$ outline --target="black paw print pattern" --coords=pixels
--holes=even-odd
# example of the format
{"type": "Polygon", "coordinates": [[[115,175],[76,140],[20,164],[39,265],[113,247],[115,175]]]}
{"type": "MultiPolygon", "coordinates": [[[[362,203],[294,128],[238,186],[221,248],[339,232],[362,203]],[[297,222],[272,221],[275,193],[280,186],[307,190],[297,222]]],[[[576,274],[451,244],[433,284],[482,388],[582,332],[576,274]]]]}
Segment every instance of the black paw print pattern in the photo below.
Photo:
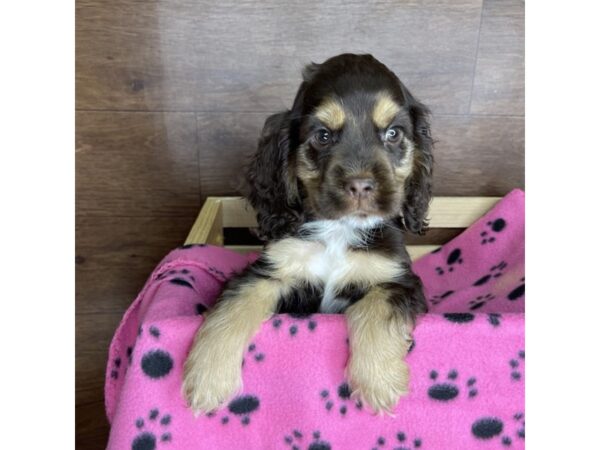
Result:
{"type": "MultiPolygon", "coordinates": [[[[227,410],[236,417],[239,418],[242,425],[248,425],[250,422],[250,418],[253,413],[259,409],[260,403],[259,398],[253,395],[241,395],[231,400],[227,406],[227,410]]],[[[221,424],[226,425],[230,422],[230,417],[226,412],[220,419],[221,424]]],[[[211,418],[215,416],[214,411],[206,414],[207,417],[211,418]]]]}
{"type": "Polygon", "coordinates": [[[362,410],[363,406],[362,402],[359,400],[355,401],[351,399],[351,389],[347,382],[343,382],[337,387],[336,392],[337,398],[326,389],[321,390],[319,394],[320,398],[324,402],[324,406],[327,411],[337,410],[342,417],[347,415],[350,404],[351,406],[357,410],[362,410]]]}
{"type": "MultiPolygon", "coordinates": [[[[430,373],[430,379],[435,382],[428,390],[428,396],[432,399],[445,402],[453,400],[460,394],[460,390],[457,384],[459,375],[457,371],[453,369],[447,375],[447,381],[442,383],[437,383],[438,376],[438,372],[433,369],[430,373]]],[[[466,382],[466,388],[468,391],[468,397],[471,398],[475,397],[478,393],[476,386],[476,378],[470,377],[466,382]]]]}
{"type": "Polygon", "coordinates": [[[111,369],[110,376],[113,379],[118,379],[120,371],[122,361],[120,357],[116,357],[113,361],[112,366],[113,368],[111,369]]]}
{"type": "Polygon", "coordinates": [[[135,347],[131,346],[128,346],[126,350],[127,360],[128,358],[128,363],[130,366],[132,362],[133,348],[135,347]]]}
{"type": "Polygon", "coordinates": [[[524,363],[525,357],[525,350],[521,350],[517,352],[517,356],[509,361],[509,365],[511,369],[511,379],[515,381],[520,381],[522,378],[521,368],[524,363]]]}
{"type": "Polygon", "coordinates": [[[469,301],[469,309],[472,310],[476,310],[484,306],[490,301],[496,298],[495,297],[495,296],[490,293],[487,294],[478,296],[473,300],[469,301]]]}
{"type": "Polygon", "coordinates": [[[132,450],[153,450],[157,448],[158,443],[167,443],[171,442],[172,436],[168,429],[171,422],[171,416],[167,414],[161,416],[158,409],[152,409],[148,414],[146,421],[141,417],[136,420],[135,425],[139,432],[133,440],[131,446],[132,450]]]}
{"type": "MultiPolygon", "coordinates": [[[[167,351],[158,348],[146,351],[142,356],[141,361],[141,367],[144,374],[152,379],[160,379],[166,377],[171,371],[174,365],[173,359],[167,351]]],[[[150,326],[147,331],[154,339],[158,341],[160,337],[160,330],[154,326],[150,326]]],[[[139,334],[143,333],[143,329],[141,326],[139,334]]]]}
{"type": "Polygon", "coordinates": [[[489,440],[500,436],[500,441],[504,447],[511,447],[514,438],[519,439],[525,439],[525,430],[524,413],[517,413],[513,416],[514,422],[514,429],[513,437],[508,433],[502,434],[505,429],[505,425],[503,421],[496,417],[483,417],[477,420],[472,424],[471,429],[472,434],[478,439],[483,440],[489,440]]]}
{"type": "Polygon", "coordinates": [[[387,444],[391,444],[393,450],[410,450],[417,449],[421,448],[422,444],[422,439],[418,437],[409,440],[406,433],[402,431],[398,431],[394,437],[387,440],[382,436],[378,437],[376,442],[376,446],[373,447],[372,450],[381,450],[387,444]]]}
{"type": "Polygon", "coordinates": [[[463,324],[468,323],[474,320],[475,316],[474,314],[470,313],[444,313],[443,316],[445,318],[449,321],[456,323],[463,324]]]}
{"type": "MultiPolygon", "coordinates": [[[[317,326],[317,321],[311,318],[311,314],[308,315],[304,314],[288,314],[289,317],[300,320],[302,322],[306,322],[306,326],[307,330],[311,332],[315,330],[317,326]]],[[[295,336],[299,331],[301,326],[299,322],[294,322],[289,326],[288,331],[290,336],[295,336]]],[[[283,322],[281,318],[277,317],[272,320],[272,326],[277,329],[280,329],[283,322]]]]}
{"type": "Polygon", "coordinates": [[[449,290],[439,295],[435,295],[430,299],[430,303],[433,305],[437,305],[441,303],[447,298],[453,294],[454,292],[453,290],[449,290]]]}
{"type": "Polygon", "coordinates": [[[435,269],[438,275],[442,275],[447,272],[453,272],[456,264],[463,264],[462,254],[461,250],[457,248],[450,252],[447,258],[447,266],[445,270],[441,267],[436,267],[435,269]]]}
{"type": "Polygon", "coordinates": [[[175,270],[173,269],[168,271],[164,272],[157,277],[158,280],[168,279],[168,282],[174,285],[180,286],[191,289],[194,289],[195,277],[191,275],[188,269],[175,270]]]}
{"type": "Polygon", "coordinates": [[[255,343],[251,343],[248,347],[248,357],[252,357],[252,359],[258,363],[263,362],[265,358],[265,354],[257,350],[256,345],[255,343]]]}
{"type": "Polygon", "coordinates": [[[481,239],[482,237],[481,243],[482,245],[495,242],[496,238],[494,234],[502,232],[506,226],[506,221],[502,218],[498,218],[492,221],[488,221],[486,224],[489,230],[485,230],[480,233],[481,239]]]}
{"type": "Polygon", "coordinates": [[[488,274],[484,275],[473,283],[473,286],[480,286],[485,284],[493,278],[497,278],[502,276],[504,270],[507,266],[507,263],[503,261],[491,267],[488,274]]]}
{"type": "Polygon", "coordinates": [[[331,444],[321,438],[320,431],[313,431],[310,438],[304,436],[302,432],[295,428],[290,434],[285,436],[284,439],[285,444],[288,445],[291,450],[302,450],[302,445],[304,440],[309,441],[308,444],[307,450],[331,450],[332,448],[331,444]]]}
{"type": "Polygon", "coordinates": [[[509,301],[514,301],[518,300],[524,295],[525,291],[525,279],[524,277],[520,280],[522,284],[521,284],[511,291],[507,296],[507,297],[509,301]]]}
{"type": "Polygon", "coordinates": [[[488,321],[493,327],[497,327],[500,326],[501,322],[501,318],[502,318],[501,314],[497,313],[489,313],[488,316],[488,321]]]}

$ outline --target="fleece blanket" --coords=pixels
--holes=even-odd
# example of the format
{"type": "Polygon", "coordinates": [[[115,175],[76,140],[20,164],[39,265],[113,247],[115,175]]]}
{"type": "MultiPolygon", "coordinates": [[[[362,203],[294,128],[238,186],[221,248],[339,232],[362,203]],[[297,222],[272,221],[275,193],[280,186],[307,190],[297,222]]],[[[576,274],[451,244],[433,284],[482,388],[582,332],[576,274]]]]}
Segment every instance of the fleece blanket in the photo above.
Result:
{"type": "Polygon", "coordinates": [[[414,331],[414,345],[406,358],[411,370],[410,394],[401,400],[393,415],[375,416],[352,397],[343,373],[349,355],[346,324],[343,315],[316,314],[306,317],[278,315],[266,322],[248,345],[243,366],[244,390],[218,411],[195,418],[181,395],[182,367],[193,338],[202,321],[202,313],[212,305],[229,276],[243,269],[254,258],[211,246],[187,246],[174,250],[159,264],[121,322],[110,347],[105,386],[106,411],[112,426],[107,448],[140,450],[213,449],[351,450],[355,449],[428,450],[524,448],[524,386],[525,374],[524,323],[524,192],[516,190],[507,195],[499,204],[454,240],[414,263],[414,269],[423,280],[431,311],[419,320],[414,331]]]}

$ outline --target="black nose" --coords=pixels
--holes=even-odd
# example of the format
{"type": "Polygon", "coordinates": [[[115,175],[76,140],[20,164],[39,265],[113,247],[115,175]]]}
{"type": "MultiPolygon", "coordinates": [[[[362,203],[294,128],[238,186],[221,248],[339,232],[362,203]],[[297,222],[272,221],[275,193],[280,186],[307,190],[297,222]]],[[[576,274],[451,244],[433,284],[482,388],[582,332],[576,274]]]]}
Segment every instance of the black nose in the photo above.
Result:
{"type": "Polygon", "coordinates": [[[369,196],[374,190],[375,184],[374,180],[369,178],[355,178],[349,180],[346,184],[345,189],[348,194],[352,197],[360,198],[369,196]]]}

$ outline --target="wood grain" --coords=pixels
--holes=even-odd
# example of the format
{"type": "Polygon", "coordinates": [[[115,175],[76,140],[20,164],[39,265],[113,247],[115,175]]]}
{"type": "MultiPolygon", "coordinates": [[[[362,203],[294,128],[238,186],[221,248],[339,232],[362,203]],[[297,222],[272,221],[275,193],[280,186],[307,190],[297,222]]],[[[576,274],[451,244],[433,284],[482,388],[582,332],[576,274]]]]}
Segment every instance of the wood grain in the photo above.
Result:
{"type": "Polygon", "coordinates": [[[200,208],[198,161],[195,118],[193,114],[166,113],[76,112],[76,206],[78,215],[155,216],[177,217],[193,214],[200,208]]]}
{"type": "Polygon", "coordinates": [[[211,111],[270,111],[289,106],[300,81],[300,68],[311,61],[320,62],[329,57],[342,52],[372,53],[392,68],[414,92],[438,112],[465,113],[468,109],[481,11],[481,0],[432,1],[357,1],[331,0],[327,2],[272,0],[258,2],[250,0],[198,1],[189,0],[141,2],[134,0],[102,2],[95,0],[82,0],[77,3],[77,109],[211,111]]]}
{"type": "Polygon", "coordinates": [[[76,221],[76,314],[86,314],[98,312],[107,312],[122,313],[135,298],[153,269],[170,249],[182,245],[186,235],[194,221],[196,212],[189,217],[162,218],[158,217],[145,218],[141,217],[126,218],[122,217],[100,217],[78,216],[76,221]]]}
{"type": "Polygon", "coordinates": [[[454,116],[440,116],[434,118],[433,133],[438,142],[435,149],[434,190],[435,195],[468,196],[502,196],[516,188],[524,188],[524,122],[522,117],[454,116]]]}
{"type": "Polygon", "coordinates": [[[75,443],[76,449],[89,450],[105,450],[107,443],[110,428],[104,410],[104,401],[102,391],[95,401],[77,405],[75,413],[76,427],[76,436],[75,443]]]}
{"type": "Polygon", "coordinates": [[[477,62],[475,74],[472,101],[470,112],[478,114],[524,115],[524,0],[485,0],[483,10],[477,62]]]}

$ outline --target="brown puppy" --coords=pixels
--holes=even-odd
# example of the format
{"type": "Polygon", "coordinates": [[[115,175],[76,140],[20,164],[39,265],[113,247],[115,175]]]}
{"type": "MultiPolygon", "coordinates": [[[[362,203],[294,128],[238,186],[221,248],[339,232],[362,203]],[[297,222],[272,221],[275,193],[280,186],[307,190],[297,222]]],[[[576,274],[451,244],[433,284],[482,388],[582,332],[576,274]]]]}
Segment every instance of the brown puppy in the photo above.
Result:
{"type": "Polygon", "coordinates": [[[427,226],[425,219],[431,195],[432,147],[427,108],[417,101],[389,69],[370,55],[343,54],[306,68],[292,109],[268,118],[247,175],[250,188],[248,199],[256,210],[260,235],[268,242],[262,256],[240,276],[230,282],[198,332],[185,365],[183,392],[193,411],[212,411],[241,388],[241,366],[244,349],[263,322],[277,312],[313,313],[346,313],[349,331],[351,355],[346,371],[353,392],[375,411],[392,411],[399,398],[408,391],[408,369],[403,360],[411,343],[411,334],[417,314],[427,311],[420,281],[411,270],[403,239],[403,230],[421,234],[427,226]]]}

